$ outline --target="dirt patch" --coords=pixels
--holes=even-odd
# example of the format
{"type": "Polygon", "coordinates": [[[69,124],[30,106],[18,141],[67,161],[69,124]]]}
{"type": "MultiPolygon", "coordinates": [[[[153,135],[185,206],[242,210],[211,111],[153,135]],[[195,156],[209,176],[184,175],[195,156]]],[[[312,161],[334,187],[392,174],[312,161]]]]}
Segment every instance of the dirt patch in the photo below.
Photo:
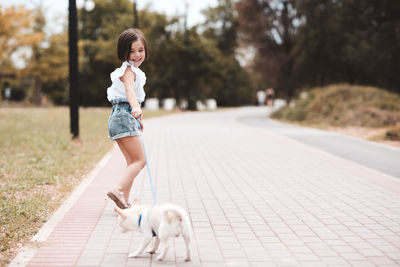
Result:
{"type": "Polygon", "coordinates": [[[386,134],[390,127],[376,128],[356,127],[352,126],[354,127],[327,127],[326,130],[336,132],[342,134],[347,135],[366,140],[376,142],[395,147],[400,147],[400,141],[383,140],[386,134]]]}

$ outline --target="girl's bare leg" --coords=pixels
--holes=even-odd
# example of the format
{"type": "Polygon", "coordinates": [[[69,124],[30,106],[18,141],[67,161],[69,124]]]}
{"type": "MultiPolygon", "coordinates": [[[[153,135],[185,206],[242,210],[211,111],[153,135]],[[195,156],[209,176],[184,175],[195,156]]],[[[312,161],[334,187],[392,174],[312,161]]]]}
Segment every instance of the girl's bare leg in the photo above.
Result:
{"type": "Polygon", "coordinates": [[[125,200],[128,202],[130,192],[133,182],[135,178],[144,167],[146,163],[145,160],[144,152],[141,141],[139,136],[133,136],[129,137],[122,138],[117,140],[117,143],[126,160],[127,166],[120,179],[117,184],[117,189],[124,193],[125,200]]]}

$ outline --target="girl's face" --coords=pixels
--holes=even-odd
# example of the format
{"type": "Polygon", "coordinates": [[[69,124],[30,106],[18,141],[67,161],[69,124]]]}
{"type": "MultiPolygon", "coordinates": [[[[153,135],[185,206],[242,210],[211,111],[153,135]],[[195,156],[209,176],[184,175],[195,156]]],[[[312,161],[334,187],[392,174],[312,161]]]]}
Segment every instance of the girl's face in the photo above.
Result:
{"type": "Polygon", "coordinates": [[[129,55],[129,60],[135,67],[139,67],[141,63],[145,60],[145,49],[143,44],[141,40],[139,39],[132,43],[129,55]]]}

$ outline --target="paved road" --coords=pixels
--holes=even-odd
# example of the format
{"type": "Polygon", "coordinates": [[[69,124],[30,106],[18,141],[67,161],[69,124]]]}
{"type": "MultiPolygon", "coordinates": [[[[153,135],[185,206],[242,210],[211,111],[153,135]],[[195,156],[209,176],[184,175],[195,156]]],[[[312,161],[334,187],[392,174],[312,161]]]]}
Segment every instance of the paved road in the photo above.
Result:
{"type": "MultiPolygon", "coordinates": [[[[241,108],[218,112],[187,113],[147,120],[144,137],[156,186],[156,191],[159,202],[171,201],[184,207],[189,211],[194,231],[194,241],[192,245],[193,262],[183,263],[184,245],[180,238],[172,242],[165,262],[156,262],[155,257],[147,254],[135,259],[127,258],[128,254],[137,247],[141,237],[138,232],[123,234],[117,224],[117,218],[113,210],[114,204],[105,197],[107,191],[121,174],[125,164],[117,146],[107,155],[83,188],[79,189],[73,200],[66,201],[71,207],[62,212],[57,212],[59,220],[52,218],[35,239],[39,245],[29,254],[27,266],[110,266],[115,267],[122,266],[265,266],[400,266],[400,180],[384,173],[302,143],[277,133],[237,122],[238,117],[250,117],[261,110],[253,108],[241,108]]],[[[132,195],[143,203],[152,204],[151,193],[145,170],[135,179],[132,195]]],[[[25,266],[22,260],[15,260],[12,266],[25,266]]]]}
{"type": "Polygon", "coordinates": [[[400,178],[400,149],[358,139],[331,132],[277,122],[268,118],[269,112],[268,108],[255,109],[245,116],[238,117],[238,121],[252,126],[262,128],[277,134],[282,135],[322,150],[363,165],[367,167],[375,169],[398,178],[400,178]]]}

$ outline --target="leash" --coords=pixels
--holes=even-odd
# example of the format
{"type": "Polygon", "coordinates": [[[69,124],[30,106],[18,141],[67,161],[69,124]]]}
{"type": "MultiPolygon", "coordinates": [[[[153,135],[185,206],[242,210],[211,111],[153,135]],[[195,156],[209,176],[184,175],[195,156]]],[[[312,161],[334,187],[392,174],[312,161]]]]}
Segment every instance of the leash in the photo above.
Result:
{"type": "Polygon", "coordinates": [[[143,146],[145,157],[147,169],[150,185],[152,193],[153,200],[153,204],[156,205],[157,203],[156,195],[153,183],[153,181],[149,164],[146,150],[144,141],[143,136],[141,132],[142,129],[141,129],[139,121],[135,117],[138,126],[141,139],[142,144],[143,146]]]}

